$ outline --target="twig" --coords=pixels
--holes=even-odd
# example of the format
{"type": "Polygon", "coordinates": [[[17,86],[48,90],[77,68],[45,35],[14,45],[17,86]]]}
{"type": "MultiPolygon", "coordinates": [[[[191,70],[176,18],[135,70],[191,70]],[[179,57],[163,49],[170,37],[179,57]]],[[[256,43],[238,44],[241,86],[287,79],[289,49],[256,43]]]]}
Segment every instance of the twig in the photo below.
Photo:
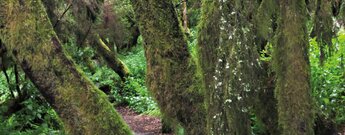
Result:
{"type": "Polygon", "coordinates": [[[57,28],[56,27],[60,21],[71,7],[72,7],[72,2],[71,2],[68,7],[67,7],[63,13],[58,19],[54,25],[53,28],[57,28]]]}

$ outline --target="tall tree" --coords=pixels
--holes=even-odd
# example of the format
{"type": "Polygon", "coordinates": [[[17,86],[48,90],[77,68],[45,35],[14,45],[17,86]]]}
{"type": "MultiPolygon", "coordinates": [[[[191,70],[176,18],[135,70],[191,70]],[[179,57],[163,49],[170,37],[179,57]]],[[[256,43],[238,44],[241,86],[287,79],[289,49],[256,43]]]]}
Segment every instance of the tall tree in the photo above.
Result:
{"type": "Polygon", "coordinates": [[[188,51],[187,43],[182,32],[172,1],[152,0],[132,0],[133,5],[139,25],[140,32],[143,36],[144,42],[145,55],[147,60],[147,81],[148,87],[157,101],[163,113],[169,117],[181,123],[187,133],[192,135],[201,134],[205,134],[204,128],[206,123],[205,118],[205,109],[203,99],[203,90],[201,87],[201,79],[196,70],[196,65],[188,51]]]}
{"type": "Polygon", "coordinates": [[[114,109],[107,99],[106,95],[99,90],[78,70],[73,62],[65,54],[56,35],[53,30],[43,6],[41,0],[31,0],[21,1],[5,0],[0,2],[0,15],[1,25],[5,26],[1,30],[1,38],[4,43],[6,48],[12,53],[15,58],[17,63],[21,66],[26,74],[32,81],[41,93],[58,114],[63,121],[65,130],[70,134],[124,134],[122,135],[132,134],[128,127],[119,115],[114,109]]]}
{"type": "Polygon", "coordinates": [[[198,52],[198,63],[202,74],[203,86],[205,90],[205,95],[210,95],[205,97],[205,102],[207,109],[207,129],[216,129],[218,125],[214,125],[213,121],[218,121],[213,118],[218,112],[222,107],[213,96],[215,83],[213,80],[215,76],[216,67],[217,59],[217,49],[219,46],[220,24],[219,22],[221,15],[219,8],[219,1],[209,0],[202,0],[202,12],[201,21],[198,27],[198,48],[197,46],[198,52]]]}
{"type": "Polygon", "coordinates": [[[255,93],[261,89],[260,87],[259,72],[261,72],[262,68],[260,64],[259,57],[254,40],[255,33],[253,25],[253,20],[257,5],[256,1],[249,0],[243,1],[237,0],[239,1],[224,1],[220,2],[220,6],[218,8],[221,14],[220,23],[220,43],[218,50],[217,49],[218,54],[214,80],[215,84],[214,83],[215,90],[212,92],[213,100],[210,100],[210,104],[213,102],[218,102],[219,108],[213,118],[217,120],[213,121],[214,127],[211,131],[211,133],[220,134],[230,134],[234,135],[251,134],[249,114],[252,108],[255,93]]]}
{"type": "Polygon", "coordinates": [[[279,125],[282,135],[313,135],[313,113],[310,83],[310,67],[307,53],[308,51],[308,41],[306,21],[307,21],[306,10],[306,5],[305,1],[297,0],[280,0],[280,17],[278,29],[278,33],[276,37],[276,42],[274,46],[274,53],[273,57],[274,61],[274,69],[277,77],[276,86],[276,96],[278,103],[278,113],[279,125]]]}

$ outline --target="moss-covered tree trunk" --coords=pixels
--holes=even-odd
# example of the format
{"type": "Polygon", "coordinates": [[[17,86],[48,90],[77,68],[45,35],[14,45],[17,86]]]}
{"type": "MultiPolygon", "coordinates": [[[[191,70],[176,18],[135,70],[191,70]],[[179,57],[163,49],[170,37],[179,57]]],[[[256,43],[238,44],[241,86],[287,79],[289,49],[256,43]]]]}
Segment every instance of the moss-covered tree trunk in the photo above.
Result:
{"type": "Polygon", "coordinates": [[[163,113],[169,117],[180,122],[185,129],[186,134],[191,135],[198,135],[205,134],[205,123],[203,99],[203,92],[201,88],[201,78],[196,73],[196,65],[188,51],[187,43],[184,37],[173,5],[171,1],[155,0],[132,0],[133,5],[136,15],[137,20],[139,23],[139,28],[144,40],[145,55],[147,60],[147,84],[149,89],[157,101],[163,113]]]}
{"type": "MultiPolygon", "coordinates": [[[[128,68],[117,56],[116,52],[109,50],[107,46],[103,46],[106,44],[98,37],[100,31],[97,30],[98,26],[96,23],[97,19],[101,17],[101,10],[103,2],[98,0],[85,1],[85,0],[71,2],[70,5],[64,10],[70,10],[72,5],[73,14],[78,25],[71,30],[63,30],[57,27],[62,27],[62,25],[66,25],[68,24],[61,24],[58,22],[62,15],[57,15],[54,10],[58,4],[58,0],[44,0],[43,3],[45,6],[52,24],[57,24],[56,28],[54,28],[57,33],[59,37],[63,38],[63,34],[68,34],[68,31],[72,31],[76,34],[77,43],[81,48],[85,48],[84,41],[89,40],[91,44],[90,46],[104,59],[106,63],[113,71],[119,75],[123,82],[127,79],[125,78],[131,74],[128,68]]],[[[91,70],[94,68],[90,59],[90,56],[84,56],[88,66],[91,70]]],[[[69,27],[65,26],[63,27],[69,27]]]]}
{"type": "Polygon", "coordinates": [[[223,106],[219,103],[223,103],[223,101],[217,102],[218,100],[214,98],[217,95],[214,95],[215,89],[215,83],[214,79],[215,75],[217,60],[217,50],[219,46],[220,26],[220,21],[221,14],[219,8],[219,1],[211,0],[202,0],[202,15],[200,23],[198,27],[198,59],[198,63],[201,69],[203,80],[203,86],[205,90],[205,102],[207,109],[207,115],[206,113],[207,121],[206,129],[214,129],[219,126],[214,124],[216,123],[212,122],[218,120],[213,118],[218,112],[219,110],[223,110],[223,106]]]}
{"type": "Polygon", "coordinates": [[[277,79],[276,84],[276,96],[278,103],[278,117],[280,130],[282,135],[313,135],[313,113],[311,93],[310,82],[310,68],[308,56],[308,41],[306,21],[306,2],[299,0],[280,0],[280,18],[278,32],[279,32],[276,38],[276,43],[274,47],[274,70],[275,70],[277,79]]]}
{"type": "Polygon", "coordinates": [[[22,1],[4,0],[0,2],[0,20],[4,20],[4,27],[1,31],[1,37],[6,47],[14,56],[17,62],[23,69],[27,75],[58,114],[63,121],[65,130],[70,134],[80,135],[111,134],[127,135],[132,133],[119,115],[108,101],[106,95],[99,90],[76,68],[74,63],[66,56],[55,34],[42,4],[41,0],[28,0],[22,1]]]}
{"type": "Polygon", "coordinates": [[[94,36],[93,40],[94,39],[98,41],[93,42],[93,45],[92,45],[103,58],[106,62],[108,66],[112,69],[119,75],[123,82],[127,81],[126,80],[126,77],[128,77],[130,73],[128,68],[118,57],[116,53],[111,51],[108,47],[99,36],[94,36]]]}
{"type": "Polygon", "coordinates": [[[253,104],[254,97],[254,93],[260,90],[260,86],[259,73],[261,70],[258,52],[255,46],[254,38],[253,16],[256,6],[256,1],[215,1],[205,0],[203,3],[203,8],[201,24],[199,26],[199,36],[198,38],[200,65],[203,72],[204,83],[206,90],[206,94],[205,98],[207,106],[207,134],[227,134],[234,135],[251,134],[250,121],[249,113],[253,104]]]}
{"type": "Polygon", "coordinates": [[[279,1],[275,0],[262,0],[256,12],[254,19],[255,19],[254,24],[256,35],[255,41],[258,46],[260,50],[258,51],[266,51],[263,57],[266,59],[261,60],[263,70],[260,73],[260,77],[258,78],[262,81],[261,89],[257,90],[256,101],[253,106],[253,110],[257,121],[256,122],[263,125],[262,129],[259,134],[266,135],[279,135],[278,122],[277,101],[274,94],[275,86],[275,74],[272,70],[271,63],[272,62],[270,58],[271,57],[270,50],[268,49],[274,38],[274,34],[276,33],[277,26],[276,21],[279,14],[278,10],[279,8],[279,1]]]}
{"type": "Polygon", "coordinates": [[[221,38],[223,42],[221,44],[219,58],[216,71],[218,70],[216,84],[217,89],[222,89],[225,93],[223,99],[223,103],[227,120],[228,121],[224,121],[228,128],[227,134],[236,135],[251,134],[251,129],[250,114],[254,101],[256,92],[261,90],[259,76],[262,69],[259,59],[259,55],[254,41],[255,33],[253,25],[253,20],[256,9],[258,6],[256,0],[236,0],[234,1],[228,1],[222,2],[220,9],[222,10],[221,27],[221,38]]]}

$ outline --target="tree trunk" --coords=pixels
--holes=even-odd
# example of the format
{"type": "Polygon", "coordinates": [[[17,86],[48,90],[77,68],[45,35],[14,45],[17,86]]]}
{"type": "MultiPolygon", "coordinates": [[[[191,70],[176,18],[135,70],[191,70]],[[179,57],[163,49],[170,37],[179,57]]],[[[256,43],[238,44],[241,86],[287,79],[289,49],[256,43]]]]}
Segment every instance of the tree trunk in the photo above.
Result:
{"type": "MultiPolygon", "coordinates": [[[[260,74],[260,79],[262,83],[261,89],[257,91],[256,100],[255,105],[253,105],[254,112],[257,122],[263,125],[262,130],[259,134],[266,135],[276,135],[280,134],[278,127],[278,118],[277,105],[277,101],[274,94],[275,86],[275,73],[271,70],[272,61],[268,58],[272,55],[269,53],[264,53],[264,57],[270,60],[261,60],[262,65],[263,69],[260,74]]],[[[267,50],[269,43],[272,43],[277,27],[276,21],[280,12],[276,12],[279,8],[279,2],[276,0],[262,0],[254,18],[255,20],[254,24],[256,35],[255,41],[259,48],[260,52],[267,50]]]]}
{"type": "Polygon", "coordinates": [[[188,24],[187,8],[187,4],[186,0],[183,0],[182,4],[183,4],[182,8],[183,12],[182,10],[183,18],[183,24],[184,32],[189,33],[188,24]]]}
{"type": "Polygon", "coordinates": [[[277,77],[276,86],[276,96],[278,103],[278,113],[279,127],[282,135],[313,135],[313,113],[310,83],[310,70],[309,59],[307,54],[308,50],[308,41],[306,21],[306,5],[304,1],[298,0],[282,0],[280,3],[280,20],[278,28],[278,33],[275,45],[274,46],[274,56],[273,54],[274,68],[277,77]]]}
{"type": "Polygon", "coordinates": [[[64,127],[68,134],[73,134],[77,135],[86,134],[121,134],[125,135],[132,134],[128,127],[107,99],[106,95],[96,88],[89,79],[88,79],[76,68],[74,63],[66,56],[56,36],[50,23],[41,1],[33,0],[19,1],[5,0],[0,2],[0,20],[4,20],[5,29],[1,29],[1,37],[6,47],[15,57],[17,62],[23,69],[26,74],[32,81],[41,93],[58,114],[64,123],[64,127]]]}
{"type": "Polygon", "coordinates": [[[332,51],[332,39],[334,34],[333,29],[332,7],[332,4],[330,0],[317,0],[317,7],[315,13],[314,22],[314,26],[311,35],[311,37],[316,37],[316,40],[318,44],[320,52],[320,56],[319,58],[321,67],[323,64],[327,57],[331,55],[332,51]],[[328,46],[328,52],[326,46],[328,46]]]}
{"type": "Polygon", "coordinates": [[[196,72],[196,65],[188,51],[187,43],[184,37],[173,5],[171,1],[155,0],[132,0],[132,2],[137,19],[139,23],[139,28],[144,40],[145,55],[147,60],[147,81],[148,87],[157,101],[159,106],[164,114],[169,117],[180,122],[185,129],[187,135],[198,135],[205,134],[205,111],[203,103],[203,93],[201,83],[201,77],[196,72]]]}
{"type": "Polygon", "coordinates": [[[219,66],[220,75],[224,74],[222,85],[218,86],[226,92],[224,103],[226,107],[226,114],[228,118],[227,122],[230,134],[235,135],[251,134],[250,112],[251,112],[256,93],[262,90],[259,76],[262,71],[262,66],[259,60],[259,56],[254,39],[255,33],[253,25],[254,19],[254,14],[258,5],[256,1],[252,0],[238,0],[231,2],[225,2],[227,6],[222,7],[223,12],[223,17],[226,23],[225,24],[220,26],[224,28],[223,33],[224,48],[219,52],[226,52],[220,59],[219,66]],[[226,25],[227,22],[230,26],[226,25]]]}
{"type": "Polygon", "coordinates": [[[209,98],[207,98],[208,111],[207,118],[208,121],[207,128],[209,134],[227,134],[234,135],[251,134],[249,114],[252,105],[251,101],[255,98],[254,93],[260,90],[260,86],[259,73],[261,70],[258,52],[255,46],[254,35],[253,20],[251,19],[256,7],[256,2],[250,1],[207,1],[205,0],[203,4],[203,17],[200,25],[203,32],[199,38],[199,49],[201,65],[204,72],[204,78],[213,83],[206,83],[206,92],[209,98]],[[211,68],[207,66],[215,66],[211,68]]]}
{"type": "MultiPolygon", "coordinates": [[[[127,79],[126,78],[130,73],[130,71],[124,63],[117,57],[116,52],[112,52],[111,50],[107,49],[108,48],[102,40],[100,43],[100,39],[98,35],[97,30],[95,30],[95,20],[92,20],[92,17],[100,17],[100,13],[97,9],[101,8],[100,3],[96,0],[94,0],[90,3],[95,3],[92,5],[85,1],[77,1],[70,3],[73,7],[73,12],[76,17],[77,24],[81,25],[77,27],[76,25],[77,29],[73,31],[75,32],[77,39],[77,43],[80,47],[84,48],[83,42],[87,39],[91,41],[92,45],[90,45],[106,62],[109,67],[116,73],[118,74],[123,82],[127,79]]],[[[47,9],[48,15],[51,20],[51,24],[57,24],[61,16],[56,15],[53,10],[56,8],[57,4],[55,0],[44,0],[43,2],[47,9]]],[[[89,62],[90,57],[84,56],[88,66],[92,71],[93,67],[91,60],[89,62]]],[[[59,35],[57,36],[61,37],[68,32],[57,28],[55,28],[59,35]]],[[[67,7],[66,11],[71,7],[69,6],[67,7]]]]}
{"type": "Polygon", "coordinates": [[[119,75],[123,82],[127,81],[126,80],[126,77],[128,77],[130,73],[129,70],[125,64],[117,57],[116,53],[112,52],[99,36],[96,36],[92,39],[98,40],[95,42],[91,42],[94,44],[92,45],[98,53],[100,55],[101,55],[106,62],[108,66],[112,69],[119,75]]]}
{"type": "MultiPolygon", "coordinates": [[[[199,26],[198,33],[198,57],[199,66],[200,66],[203,79],[203,86],[205,90],[205,97],[205,102],[207,109],[207,125],[208,133],[211,134],[210,130],[221,126],[216,125],[217,119],[212,118],[218,113],[218,111],[224,109],[221,105],[223,102],[214,97],[215,83],[214,79],[215,75],[217,60],[217,50],[219,46],[220,32],[220,18],[221,14],[219,10],[219,1],[209,0],[202,0],[202,15],[199,26]]],[[[217,134],[217,131],[212,133],[217,134]]]]}

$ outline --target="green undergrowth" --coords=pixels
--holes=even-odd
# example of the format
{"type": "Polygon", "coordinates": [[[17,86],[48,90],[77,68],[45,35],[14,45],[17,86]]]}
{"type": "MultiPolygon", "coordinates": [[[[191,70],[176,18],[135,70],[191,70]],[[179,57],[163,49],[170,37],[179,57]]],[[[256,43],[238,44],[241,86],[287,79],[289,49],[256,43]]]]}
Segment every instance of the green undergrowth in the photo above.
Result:
{"type": "MultiPolygon", "coordinates": [[[[66,51],[91,80],[100,88],[106,86],[110,88],[109,100],[115,105],[126,105],[139,113],[160,117],[161,115],[156,103],[150,95],[145,83],[146,66],[146,62],[142,46],[136,46],[129,51],[118,55],[125,63],[131,71],[131,76],[128,77],[126,82],[122,82],[119,76],[111,69],[106,66],[102,60],[96,59],[91,59],[95,67],[94,71],[90,70],[85,61],[84,62],[85,57],[97,57],[95,53],[96,52],[89,48],[79,49],[73,42],[73,38],[70,42],[64,45],[66,51]]],[[[21,72],[21,87],[23,91],[27,91],[30,97],[20,104],[24,106],[24,108],[7,118],[0,117],[1,122],[0,125],[0,134],[19,135],[26,135],[49,134],[58,135],[63,134],[63,129],[56,113],[47,103],[35,87],[30,81],[26,80],[24,74],[21,72]]],[[[0,80],[0,104],[11,99],[8,89],[8,87],[14,88],[14,86],[8,86],[6,79],[3,73],[1,73],[0,80]]],[[[14,85],[14,72],[10,69],[6,71],[10,76],[12,85],[14,85]]]]}
{"type": "Polygon", "coordinates": [[[102,60],[101,56],[98,56],[94,50],[89,47],[83,48],[79,48],[76,46],[74,41],[75,39],[71,38],[69,42],[64,45],[65,49],[72,57],[90,79],[101,89],[105,87],[110,88],[110,94],[108,94],[110,101],[114,103],[114,105],[127,105],[134,110],[139,113],[143,113],[155,115],[159,115],[159,111],[157,106],[155,102],[150,95],[145,83],[146,65],[146,60],[144,54],[144,50],[142,46],[142,38],[140,37],[138,41],[138,45],[129,49],[128,51],[118,52],[118,56],[126,65],[129,69],[131,74],[127,77],[125,82],[122,82],[119,76],[111,69],[107,67],[106,63],[102,60]],[[90,69],[90,63],[84,60],[88,58],[91,62],[94,69],[90,69]]]}
{"type": "Polygon", "coordinates": [[[310,39],[310,48],[309,55],[311,66],[311,73],[312,77],[311,83],[312,85],[313,95],[317,103],[318,112],[321,113],[330,119],[334,120],[337,125],[345,125],[345,108],[343,107],[345,103],[345,66],[344,68],[345,60],[345,35],[344,31],[339,33],[338,37],[333,39],[333,46],[335,50],[331,56],[328,56],[324,63],[324,66],[320,65],[319,56],[319,48],[315,39],[310,39]]]}
{"type": "MultiPolygon", "coordinates": [[[[63,128],[61,122],[60,122],[56,113],[43,98],[38,91],[30,81],[22,79],[25,77],[21,73],[21,92],[25,92],[29,95],[27,99],[17,105],[23,106],[23,108],[17,112],[7,117],[1,116],[0,114],[0,134],[9,135],[44,135],[48,134],[53,135],[64,135],[63,128]]],[[[4,85],[0,85],[0,92],[5,93],[2,97],[1,95],[0,104],[8,100],[12,100],[12,98],[7,95],[9,95],[8,88],[8,84],[4,85]],[[3,96],[7,96],[5,100],[4,100],[3,96]]],[[[6,79],[1,76],[0,81],[1,83],[6,79]]],[[[3,112],[6,108],[1,107],[0,112],[3,112]]],[[[16,97],[19,93],[15,93],[16,97]]],[[[10,71],[7,72],[11,75],[10,71]]],[[[14,77],[10,76],[12,80],[12,78],[14,77]]]]}
{"type": "MultiPolygon", "coordinates": [[[[126,64],[130,71],[131,75],[127,77],[125,82],[122,82],[120,78],[116,73],[101,62],[100,64],[96,64],[96,69],[94,73],[91,73],[89,69],[87,68],[85,63],[80,63],[82,67],[91,80],[100,88],[106,86],[111,88],[110,95],[108,95],[111,101],[116,105],[127,105],[134,110],[139,113],[143,113],[155,115],[159,115],[158,107],[155,102],[150,95],[145,83],[146,66],[146,62],[144,54],[144,50],[142,46],[139,45],[126,52],[119,52],[118,57],[126,64]]],[[[80,60],[78,57],[83,57],[84,52],[80,55],[75,57],[80,60]]],[[[94,52],[88,51],[89,55],[95,55],[94,52]]],[[[139,44],[141,43],[141,39],[139,39],[139,44]]]]}
{"type": "MultiPolygon", "coordinates": [[[[146,86],[145,80],[146,76],[146,60],[144,54],[144,50],[142,46],[137,46],[130,51],[125,54],[124,55],[122,59],[130,70],[132,75],[128,77],[124,85],[123,90],[126,93],[124,99],[132,109],[134,109],[136,112],[150,114],[155,115],[159,114],[159,113],[157,105],[151,96],[146,86]]],[[[141,43],[141,40],[138,42],[141,43]]]]}

